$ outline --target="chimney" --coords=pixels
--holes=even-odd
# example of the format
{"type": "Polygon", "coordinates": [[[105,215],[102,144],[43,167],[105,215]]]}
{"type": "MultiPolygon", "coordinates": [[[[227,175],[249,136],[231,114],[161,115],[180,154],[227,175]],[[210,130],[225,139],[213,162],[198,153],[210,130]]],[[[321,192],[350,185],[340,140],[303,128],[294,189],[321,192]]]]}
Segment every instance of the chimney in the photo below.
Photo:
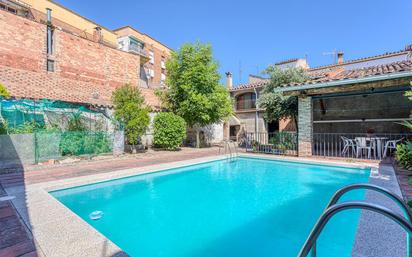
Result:
{"type": "Polygon", "coordinates": [[[225,73],[226,75],[226,85],[228,90],[232,89],[233,85],[232,73],[231,72],[227,72],[225,73]]]}
{"type": "Polygon", "coordinates": [[[51,15],[51,11],[53,11],[49,8],[46,8],[47,23],[49,25],[51,25],[52,16],[51,15]]]}
{"type": "Polygon", "coordinates": [[[337,55],[337,63],[340,64],[344,63],[344,53],[342,52],[338,52],[337,55]]]}
{"type": "Polygon", "coordinates": [[[102,43],[103,39],[102,34],[101,27],[95,27],[95,29],[93,33],[93,39],[95,42],[102,43]]]}

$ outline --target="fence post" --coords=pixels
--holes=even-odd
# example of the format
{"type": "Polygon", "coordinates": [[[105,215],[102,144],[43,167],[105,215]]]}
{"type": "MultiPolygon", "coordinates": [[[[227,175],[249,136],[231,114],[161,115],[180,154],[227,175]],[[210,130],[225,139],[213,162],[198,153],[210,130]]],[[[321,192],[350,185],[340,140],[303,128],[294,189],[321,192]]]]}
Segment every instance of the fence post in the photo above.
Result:
{"type": "Polygon", "coordinates": [[[33,133],[34,150],[34,158],[35,164],[38,164],[39,160],[38,151],[38,149],[37,134],[35,130],[33,133]]]}

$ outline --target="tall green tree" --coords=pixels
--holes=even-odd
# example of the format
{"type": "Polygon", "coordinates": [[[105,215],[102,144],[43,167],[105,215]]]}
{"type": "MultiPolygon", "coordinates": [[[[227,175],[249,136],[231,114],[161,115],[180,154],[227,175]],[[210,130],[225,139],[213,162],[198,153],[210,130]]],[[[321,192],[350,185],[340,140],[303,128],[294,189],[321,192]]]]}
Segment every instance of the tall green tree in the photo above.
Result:
{"type": "Polygon", "coordinates": [[[149,113],[151,109],[145,105],[144,98],[139,91],[138,87],[127,84],[123,86],[118,88],[113,92],[112,97],[112,101],[114,105],[114,116],[117,121],[124,127],[125,133],[127,140],[130,144],[134,145],[138,143],[140,137],[144,135],[149,125],[150,121],[149,113]]]}
{"type": "Polygon", "coordinates": [[[220,76],[218,72],[218,64],[213,58],[211,45],[195,43],[193,44],[184,44],[178,51],[173,53],[171,57],[166,64],[166,68],[168,76],[166,81],[169,88],[163,94],[161,98],[164,106],[183,118],[189,126],[196,130],[196,146],[200,147],[200,128],[204,126],[220,122],[229,116],[232,112],[232,103],[227,90],[220,83],[220,76]]]}
{"type": "Polygon", "coordinates": [[[263,88],[262,93],[258,100],[258,104],[259,108],[265,109],[264,117],[267,122],[272,122],[284,118],[292,118],[297,123],[298,107],[298,102],[297,97],[293,96],[285,96],[281,93],[275,91],[275,89],[287,84],[294,83],[302,83],[308,80],[309,77],[305,70],[300,68],[295,68],[281,69],[275,65],[271,65],[266,69],[264,73],[270,76],[270,82],[263,88]]]}

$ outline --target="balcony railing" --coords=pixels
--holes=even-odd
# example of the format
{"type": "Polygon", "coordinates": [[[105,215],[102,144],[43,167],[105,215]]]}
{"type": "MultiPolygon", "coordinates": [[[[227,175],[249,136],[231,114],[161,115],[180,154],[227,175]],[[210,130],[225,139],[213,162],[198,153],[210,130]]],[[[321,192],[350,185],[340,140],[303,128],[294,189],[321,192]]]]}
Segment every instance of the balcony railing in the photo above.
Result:
{"type": "Polygon", "coordinates": [[[312,155],[326,157],[337,157],[361,159],[366,159],[379,160],[391,155],[395,150],[396,145],[412,139],[412,134],[406,134],[384,133],[375,134],[357,133],[353,134],[347,133],[313,133],[312,155]]]}
{"type": "Polygon", "coordinates": [[[276,132],[274,133],[247,133],[238,140],[240,140],[239,144],[241,147],[245,147],[247,152],[264,153],[280,155],[297,155],[297,132],[276,132]]]}
{"type": "Polygon", "coordinates": [[[129,52],[145,56],[145,57],[149,57],[149,56],[148,52],[137,45],[133,44],[130,44],[128,50],[129,52]]]}
{"type": "Polygon", "coordinates": [[[236,103],[236,110],[240,111],[243,110],[248,110],[255,109],[256,107],[256,100],[237,100],[236,103]]]}

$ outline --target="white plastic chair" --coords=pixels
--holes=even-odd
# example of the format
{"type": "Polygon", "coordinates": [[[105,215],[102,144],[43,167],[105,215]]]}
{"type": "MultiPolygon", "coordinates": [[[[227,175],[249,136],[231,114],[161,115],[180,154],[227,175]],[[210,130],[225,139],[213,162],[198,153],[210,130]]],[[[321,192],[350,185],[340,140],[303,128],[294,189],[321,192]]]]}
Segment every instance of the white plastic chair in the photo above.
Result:
{"type": "MultiPolygon", "coordinates": [[[[363,137],[357,137],[355,138],[356,144],[356,157],[359,158],[359,155],[365,150],[367,150],[368,155],[368,159],[370,159],[372,150],[374,150],[374,141],[370,140],[367,139],[369,138],[363,137]]],[[[376,153],[376,151],[373,152],[376,153]]]]}
{"type": "Polygon", "coordinates": [[[396,145],[404,139],[405,138],[400,138],[402,139],[394,140],[390,140],[385,143],[384,152],[383,156],[384,158],[387,157],[387,153],[388,149],[392,149],[392,150],[396,149],[396,145]]]}
{"type": "Polygon", "coordinates": [[[353,153],[354,148],[355,150],[356,145],[354,141],[353,140],[343,136],[341,136],[341,138],[344,144],[343,151],[342,149],[341,155],[344,155],[351,149],[353,153]]]}

